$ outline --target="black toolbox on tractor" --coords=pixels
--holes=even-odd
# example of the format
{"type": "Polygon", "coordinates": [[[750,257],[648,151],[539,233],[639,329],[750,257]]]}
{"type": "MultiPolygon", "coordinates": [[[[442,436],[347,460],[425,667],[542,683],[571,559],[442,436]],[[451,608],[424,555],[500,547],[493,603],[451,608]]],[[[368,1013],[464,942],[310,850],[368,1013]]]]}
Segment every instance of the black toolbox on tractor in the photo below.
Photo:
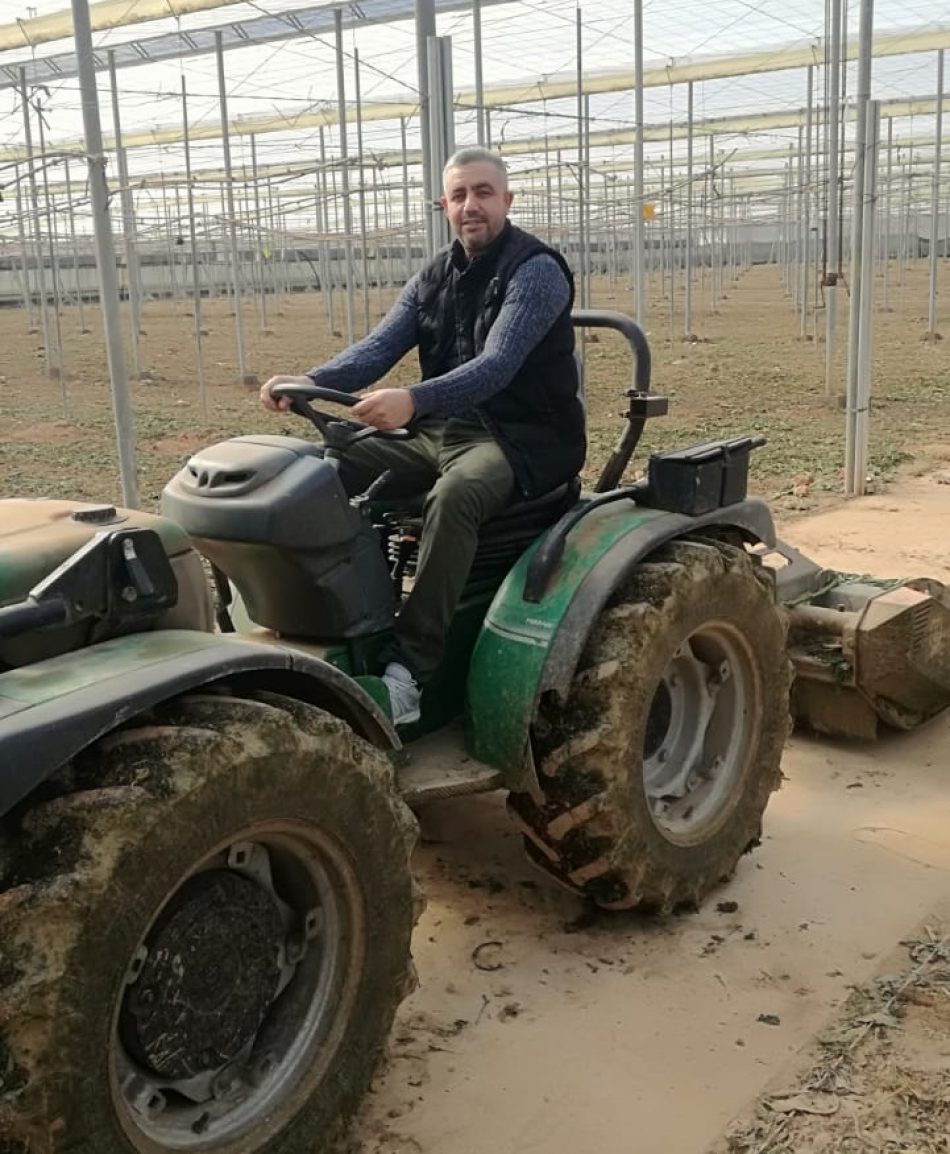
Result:
{"type": "Polygon", "coordinates": [[[751,450],[766,444],[763,436],[744,436],[720,441],[710,441],[686,448],[651,454],[648,468],[648,504],[652,507],[693,516],[701,515],[714,509],[738,502],[746,498],[749,458],[751,450]]]}

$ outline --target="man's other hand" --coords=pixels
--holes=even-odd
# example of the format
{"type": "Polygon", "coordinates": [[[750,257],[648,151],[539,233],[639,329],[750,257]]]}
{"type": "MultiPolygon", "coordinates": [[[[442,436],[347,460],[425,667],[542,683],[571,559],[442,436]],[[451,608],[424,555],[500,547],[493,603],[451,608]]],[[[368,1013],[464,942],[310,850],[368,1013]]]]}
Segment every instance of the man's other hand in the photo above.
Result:
{"type": "Polygon", "coordinates": [[[406,426],[415,414],[415,406],[410,391],[404,388],[385,388],[373,392],[364,397],[352,410],[352,415],[359,420],[378,429],[386,431],[406,426]]]}
{"type": "Polygon", "coordinates": [[[297,385],[311,385],[315,382],[308,376],[277,375],[270,378],[260,389],[260,399],[265,408],[275,412],[288,410],[292,400],[288,397],[273,397],[272,390],[275,386],[288,384],[297,385]]]}

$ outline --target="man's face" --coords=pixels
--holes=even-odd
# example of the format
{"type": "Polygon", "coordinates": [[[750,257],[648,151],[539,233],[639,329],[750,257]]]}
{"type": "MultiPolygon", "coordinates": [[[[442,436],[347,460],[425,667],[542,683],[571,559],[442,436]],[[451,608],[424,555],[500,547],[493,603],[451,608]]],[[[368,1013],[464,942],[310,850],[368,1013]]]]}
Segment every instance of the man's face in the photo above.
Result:
{"type": "Polygon", "coordinates": [[[475,255],[487,248],[501,233],[512,201],[512,193],[506,189],[503,175],[491,162],[479,161],[449,169],[445,175],[444,192],[440,202],[453,230],[469,255],[475,255]]]}

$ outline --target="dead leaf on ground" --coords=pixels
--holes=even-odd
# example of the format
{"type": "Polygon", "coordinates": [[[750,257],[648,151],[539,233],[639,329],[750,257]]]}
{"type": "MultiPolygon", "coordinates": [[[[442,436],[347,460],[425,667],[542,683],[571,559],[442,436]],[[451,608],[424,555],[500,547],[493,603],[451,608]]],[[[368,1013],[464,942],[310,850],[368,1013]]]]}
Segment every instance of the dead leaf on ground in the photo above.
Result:
{"type": "Polygon", "coordinates": [[[828,1116],[836,1114],[840,1107],[840,1103],[837,1097],[831,1094],[812,1092],[803,1092],[795,1094],[771,1099],[767,1102],[768,1108],[777,1113],[791,1114],[795,1113],[828,1116]]]}

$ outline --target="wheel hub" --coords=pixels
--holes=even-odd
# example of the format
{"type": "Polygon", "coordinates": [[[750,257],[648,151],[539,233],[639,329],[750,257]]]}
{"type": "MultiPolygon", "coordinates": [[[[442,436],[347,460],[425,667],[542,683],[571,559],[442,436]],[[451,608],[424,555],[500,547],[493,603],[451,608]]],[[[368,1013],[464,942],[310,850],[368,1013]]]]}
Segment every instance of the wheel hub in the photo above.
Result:
{"type": "Polygon", "coordinates": [[[751,661],[737,632],[725,623],[709,622],[686,639],[672,657],[654,695],[644,737],[643,756],[644,785],[655,823],[671,838],[688,841],[703,836],[701,829],[716,821],[731,796],[751,744],[749,721],[757,689],[751,661]]]}
{"type": "Polygon", "coordinates": [[[138,960],[137,976],[123,1004],[119,1029],[130,1055],[163,1079],[180,1080],[219,1069],[239,1057],[254,1040],[277,993],[281,979],[280,952],[284,936],[283,918],[273,897],[256,880],[228,870],[210,870],[190,878],[146,943],[147,956],[138,960]]]}

